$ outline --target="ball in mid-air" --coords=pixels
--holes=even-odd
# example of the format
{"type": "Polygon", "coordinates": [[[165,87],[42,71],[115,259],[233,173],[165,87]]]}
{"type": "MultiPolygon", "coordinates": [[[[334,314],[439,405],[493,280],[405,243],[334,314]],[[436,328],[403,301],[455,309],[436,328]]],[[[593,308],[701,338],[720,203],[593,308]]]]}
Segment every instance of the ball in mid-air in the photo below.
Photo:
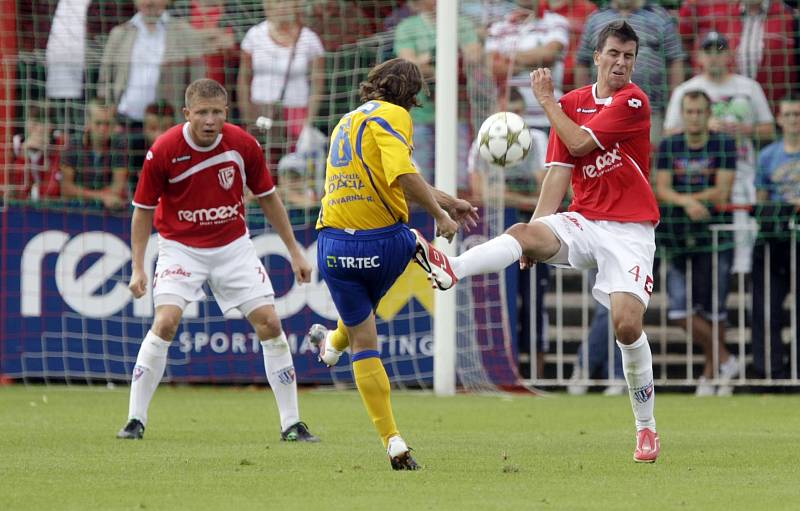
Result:
{"type": "Polygon", "coordinates": [[[488,117],[483,123],[478,133],[479,153],[483,160],[494,165],[507,166],[517,164],[526,157],[531,146],[532,140],[530,132],[523,119],[518,115],[511,112],[498,112],[488,117]]]}

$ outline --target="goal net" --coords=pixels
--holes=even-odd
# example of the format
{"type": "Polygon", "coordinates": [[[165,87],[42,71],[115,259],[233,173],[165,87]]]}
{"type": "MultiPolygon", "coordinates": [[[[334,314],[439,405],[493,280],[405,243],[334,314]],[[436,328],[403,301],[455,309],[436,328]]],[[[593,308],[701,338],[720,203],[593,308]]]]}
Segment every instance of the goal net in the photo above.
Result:
{"type": "MultiPolygon", "coordinates": [[[[131,18],[132,6],[116,1],[80,14],[56,12],[56,2],[19,4],[13,21],[2,35],[9,51],[3,53],[1,106],[9,113],[0,120],[0,143],[3,155],[0,185],[0,252],[2,272],[0,291],[0,376],[30,382],[100,383],[129,381],[140,342],[152,323],[152,295],[134,301],[126,288],[130,273],[130,207],[109,208],[103,201],[67,199],[49,189],[91,119],[90,99],[96,96],[102,53],[112,27],[131,18]],[[52,78],[65,70],[52,62],[53,47],[69,34],[86,38],[85,52],[75,63],[82,89],[76,97],[60,97],[52,88],[52,78]],[[35,138],[39,144],[36,162],[25,152],[35,138]]],[[[315,221],[323,186],[327,136],[341,116],[359,106],[358,86],[373,65],[395,56],[395,18],[403,16],[403,2],[385,1],[358,2],[359,16],[347,15],[354,2],[301,2],[306,25],[317,33],[325,50],[320,108],[302,142],[277,135],[290,129],[291,122],[276,117],[270,130],[254,131],[264,146],[296,234],[310,263],[316,263],[315,221]]],[[[514,334],[509,315],[510,302],[504,273],[471,278],[457,286],[456,343],[458,383],[463,390],[484,391],[519,385],[514,334]]],[[[189,306],[171,348],[165,379],[173,381],[225,383],[265,382],[260,346],[249,324],[241,317],[224,317],[207,288],[208,299],[189,306]]],[[[291,346],[299,383],[353,385],[348,355],[332,370],[319,363],[305,335],[314,322],[333,328],[338,317],[327,290],[316,270],[309,285],[295,284],[285,248],[254,203],[248,206],[248,222],[254,243],[267,268],[276,292],[276,305],[291,346]]],[[[430,389],[433,377],[433,294],[423,272],[412,263],[376,310],[381,356],[394,386],[430,389]]],[[[248,29],[264,21],[262,2],[224,2],[218,25],[222,33],[232,35],[235,46],[204,57],[207,73],[226,84],[232,99],[229,121],[243,123],[236,101],[239,46],[248,29]]],[[[482,60],[459,65],[460,155],[466,164],[466,152],[482,120],[498,109],[494,83],[482,60]]],[[[458,237],[458,253],[503,232],[510,219],[503,202],[504,177],[500,169],[485,173],[488,185],[481,196],[480,227],[458,237]]],[[[127,154],[128,186],[132,191],[143,155],[128,125],[118,124],[109,143],[116,155],[127,154]]],[[[173,14],[199,29],[204,29],[189,3],[175,2],[173,14]]],[[[428,215],[415,210],[410,223],[432,238],[434,225],[428,215]]],[[[154,234],[147,249],[146,266],[152,278],[157,251],[154,234]]],[[[469,21],[483,28],[491,21],[484,12],[469,21]]],[[[179,120],[180,105],[173,105],[173,123],[179,120]]],[[[74,168],[76,175],[89,173],[89,167],[74,168]]]]}

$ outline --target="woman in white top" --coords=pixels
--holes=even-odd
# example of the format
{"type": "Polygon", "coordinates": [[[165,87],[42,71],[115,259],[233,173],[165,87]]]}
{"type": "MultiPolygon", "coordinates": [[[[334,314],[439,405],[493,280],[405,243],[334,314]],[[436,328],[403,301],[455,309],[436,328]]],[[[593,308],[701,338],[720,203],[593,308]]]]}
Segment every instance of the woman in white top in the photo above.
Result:
{"type": "Polygon", "coordinates": [[[274,140],[276,132],[284,128],[290,146],[295,143],[305,125],[310,124],[317,115],[324,82],[324,50],[319,37],[311,30],[303,25],[301,16],[302,2],[295,0],[265,0],[264,5],[267,20],[249,29],[241,43],[242,52],[238,82],[238,101],[243,123],[252,128],[258,116],[265,116],[274,120],[270,139],[274,140]]]}

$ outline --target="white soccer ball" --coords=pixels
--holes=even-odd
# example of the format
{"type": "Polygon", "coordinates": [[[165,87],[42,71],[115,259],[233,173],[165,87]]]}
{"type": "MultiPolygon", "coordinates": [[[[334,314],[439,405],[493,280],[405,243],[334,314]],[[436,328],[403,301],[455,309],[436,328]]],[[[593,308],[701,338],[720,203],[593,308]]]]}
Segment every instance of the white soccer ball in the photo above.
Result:
{"type": "Polygon", "coordinates": [[[518,163],[526,157],[530,149],[532,141],[530,131],[522,118],[517,114],[510,112],[498,112],[487,118],[483,123],[478,133],[479,153],[482,159],[491,164],[505,167],[518,163]]]}

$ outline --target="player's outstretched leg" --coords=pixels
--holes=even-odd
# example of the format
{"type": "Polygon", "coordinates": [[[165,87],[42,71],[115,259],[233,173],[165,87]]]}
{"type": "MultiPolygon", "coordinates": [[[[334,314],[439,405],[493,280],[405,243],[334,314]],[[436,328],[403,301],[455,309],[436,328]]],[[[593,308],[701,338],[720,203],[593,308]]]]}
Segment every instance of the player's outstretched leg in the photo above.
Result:
{"type": "Polygon", "coordinates": [[[336,329],[328,330],[323,324],[313,324],[310,329],[308,334],[309,342],[318,349],[318,360],[330,367],[337,364],[343,351],[349,346],[349,341],[346,329],[340,318],[336,329]]]}
{"type": "Polygon", "coordinates": [[[418,242],[414,260],[428,273],[428,277],[436,287],[443,290],[452,287],[458,280],[474,275],[501,271],[521,258],[524,249],[526,255],[531,255],[537,260],[547,260],[559,250],[560,242],[551,229],[541,222],[515,224],[503,234],[486,242],[471,248],[459,256],[449,257],[429,243],[419,231],[412,229],[418,242]]]}
{"type": "Polygon", "coordinates": [[[161,338],[150,329],[146,335],[140,347],[135,366],[133,370],[129,404],[128,423],[115,435],[121,439],[142,439],[147,421],[147,415],[149,404],[160,381],[163,376],[166,365],[169,342],[161,338]]]}

